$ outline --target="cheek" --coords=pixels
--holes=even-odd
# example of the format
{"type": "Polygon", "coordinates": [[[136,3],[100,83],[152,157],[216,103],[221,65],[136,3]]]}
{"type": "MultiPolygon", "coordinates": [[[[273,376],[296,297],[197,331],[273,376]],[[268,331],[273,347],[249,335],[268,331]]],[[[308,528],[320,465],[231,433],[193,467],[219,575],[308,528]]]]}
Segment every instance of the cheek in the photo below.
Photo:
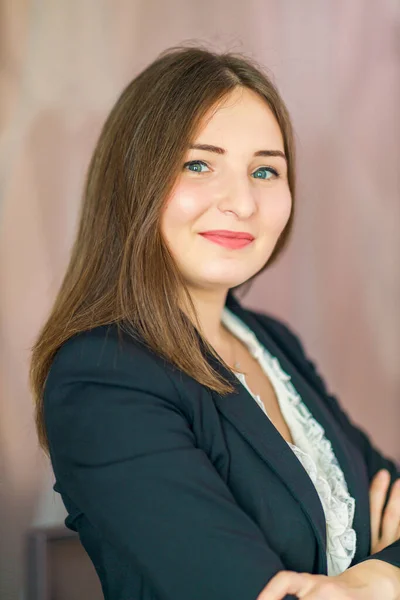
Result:
{"type": "Polygon", "coordinates": [[[290,217],[292,206],[292,198],[289,190],[283,190],[282,192],[269,199],[264,204],[263,202],[261,213],[263,222],[265,226],[265,231],[270,233],[271,231],[279,233],[283,230],[290,217]]]}
{"type": "Polygon", "coordinates": [[[163,220],[166,227],[177,227],[195,222],[205,209],[204,191],[202,192],[194,190],[191,186],[182,186],[179,187],[167,201],[163,213],[163,220]]]}

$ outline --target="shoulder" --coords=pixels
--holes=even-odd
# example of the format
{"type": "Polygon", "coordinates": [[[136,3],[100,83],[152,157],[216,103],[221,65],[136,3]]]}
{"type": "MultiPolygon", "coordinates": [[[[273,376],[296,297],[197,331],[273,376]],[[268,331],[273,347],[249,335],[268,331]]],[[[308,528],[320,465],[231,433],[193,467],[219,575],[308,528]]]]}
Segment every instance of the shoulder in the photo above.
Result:
{"type": "Polygon", "coordinates": [[[166,369],[164,359],[156,354],[141,341],[124,330],[119,329],[116,323],[97,327],[75,334],[62,344],[56,353],[51,364],[45,387],[47,394],[55,388],[76,383],[114,385],[129,387],[133,386],[137,389],[147,389],[150,383],[153,392],[166,394],[171,386],[171,395],[176,395],[166,369]]]}
{"type": "Polygon", "coordinates": [[[70,338],[61,345],[51,365],[43,394],[43,417],[49,445],[50,454],[57,476],[69,482],[70,470],[85,462],[87,466],[103,466],[117,462],[125,463],[127,459],[161,449],[166,440],[163,436],[172,431],[177,433],[177,443],[191,443],[190,414],[167,368],[163,368],[163,359],[152,353],[143,344],[113,325],[107,325],[80,332],[70,338]]]}

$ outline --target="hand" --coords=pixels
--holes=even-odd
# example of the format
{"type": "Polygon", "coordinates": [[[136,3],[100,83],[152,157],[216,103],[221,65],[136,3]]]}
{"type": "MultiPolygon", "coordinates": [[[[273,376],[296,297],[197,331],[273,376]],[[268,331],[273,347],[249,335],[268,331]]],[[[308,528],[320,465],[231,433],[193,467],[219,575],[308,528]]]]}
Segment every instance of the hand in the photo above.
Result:
{"type": "Polygon", "coordinates": [[[301,573],[289,571],[279,571],[269,582],[259,595],[256,600],[282,600],[288,593],[304,600],[371,600],[375,598],[372,592],[369,594],[368,585],[360,582],[344,582],[340,580],[340,575],[335,577],[322,575],[314,575],[306,573],[301,573]]]}
{"type": "Polygon", "coordinates": [[[372,481],[370,489],[370,511],[371,533],[372,538],[371,543],[371,554],[378,552],[400,538],[400,479],[393,485],[388,503],[382,516],[383,507],[386,499],[388,487],[390,482],[390,473],[386,470],[382,468],[375,476],[372,481]],[[382,525],[382,533],[380,536],[380,528],[382,525]]]}
{"type": "Polygon", "coordinates": [[[348,569],[338,576],[315,575],[288,571],[279,571],[269,582],[259,595],[256,600],[282,600],[288,594],[292,594],[302,600],[377,600],[392,600],[399,598],[400,586],[400,576],[398,568],[376,559],[369,559],[348,569]]]}

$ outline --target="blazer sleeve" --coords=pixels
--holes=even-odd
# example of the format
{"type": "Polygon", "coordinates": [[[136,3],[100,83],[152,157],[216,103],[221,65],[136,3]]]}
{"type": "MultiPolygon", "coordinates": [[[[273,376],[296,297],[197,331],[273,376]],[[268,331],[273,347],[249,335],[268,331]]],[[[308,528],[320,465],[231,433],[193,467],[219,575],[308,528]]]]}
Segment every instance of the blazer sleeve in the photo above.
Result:
{"type": "MultiPolygon", "coordinates": [[[[306,355],[303,345],[298,336],[286,323],[263,313],[255,313],[255,316],[259,319],[273,336],[277,343],[285,346],[285,350],[290,357],[297,365],[308,381],[324,398],[329,408],[351,440],[356,444],[363,454],[367,467],[370,483],[379,469],[387,469],[392,476],[385,503],[385,508],[389,499],[392,485],[400,476],[399,465],[393,460],[383,454],[372,442],[369,435],[352,421],[340,404],[336,396],[329,394],[327,387],[314,362],[306,355]]],[[[375,559],[380,559],[400,568],[400,539],[382,550],[369,556],[364,560],[375,559]]]]}
{"type": "MultiPolygon", "coordinates": [[[[148,351],[135,346],[133,352],[117,354],[116,340],[110,337],[105,341],[88,334],[80,345],[79,334],[62,345],[52,364],[44,393],[45,421],[50,447],[50,455],[58,486],[118,552],[141,572],[161,600],[255,600],[271,578],[284,567],[279,557],[269,546],[260,528],[240,507],[204,451],[197,445],[186,410],[169,375],[148,351]]],[[[295,596],[285,595],[286,600],[295,596]]]]}

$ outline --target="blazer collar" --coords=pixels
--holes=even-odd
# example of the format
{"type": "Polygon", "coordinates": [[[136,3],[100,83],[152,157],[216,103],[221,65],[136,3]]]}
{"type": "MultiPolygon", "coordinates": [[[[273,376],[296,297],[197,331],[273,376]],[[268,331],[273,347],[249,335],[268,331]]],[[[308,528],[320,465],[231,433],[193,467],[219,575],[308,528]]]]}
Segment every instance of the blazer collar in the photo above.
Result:
{"type": "MultiPolygon", "coordinates": [[[[326,522],[324,512],[317,492],[314,485],[298,459],[280,434],[267,417],[262,418],[259,407],[246,389],[234,375],[213,357],[209,355],[212,366],[232,383],[238,392],[224,396],[212,391],[217,408],[241,434],[259,455],[280,478],[301,506],[315,534],[319,547],[318,573],[327,574],[326,539],[326,522]]],[[[353,454],[347,444],[339,425],[333,418],[320,396],[286,356],[268,332],[250,312],[243,308],[230,290],[227,295],[226,306],[250,328],[264,347],[279,360],[282,369],[288,373],[295,388],[314,417],[324,429],[327,437],[331,442],[333,450],[342,469],[351,495],[358,498],[353,526],[357,531],[357,554],[352,564],[356,562],[357,556],[365,556],[369,549],[368,528],[365,526],[369,519],[369,506],[363,499],[365,494],[359,494],[357,466],[352,464],[353,454]]]]}

